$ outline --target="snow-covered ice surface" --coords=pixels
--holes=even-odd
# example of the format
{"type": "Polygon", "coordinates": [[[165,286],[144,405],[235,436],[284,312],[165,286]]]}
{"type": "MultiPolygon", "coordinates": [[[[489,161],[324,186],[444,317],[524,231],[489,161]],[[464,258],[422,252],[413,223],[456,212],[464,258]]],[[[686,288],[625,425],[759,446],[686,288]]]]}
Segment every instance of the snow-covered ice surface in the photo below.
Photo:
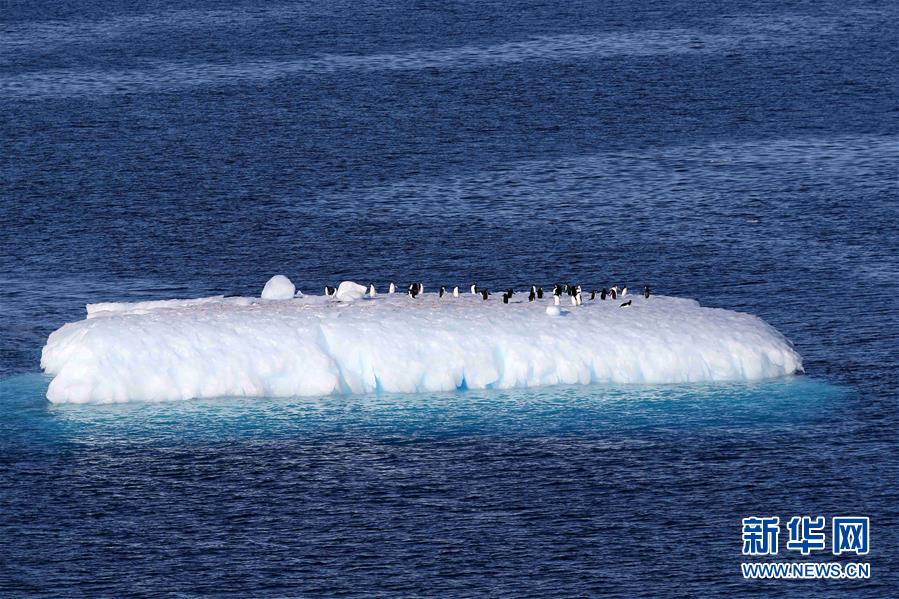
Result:
{"type": "Polygon", "coordinates": [[[252,298],[211,298],[89,305],[87,320],[66,324],[51,334],[42,352],[41,367],[54,377],[46,395],[53,402],[118,402],[228,396],[264,397],[385,391],[398,392],[443,391],[470,388],[507,388],[586,383],[666,383],[751,380],[784,376],[802,370],[802,359],[781,334],[754,315],[703,307],[693,300],[662,296],[628,296],[634,303],[628,310],[619,308],[620,301],[588,301],[577,307],[563,306],[558,317],[546,314],[552,297],[531,303],[519,292],[507,306],[497,295],[485,302],[479,296],[443,297],[428,293],[413,299],[404,294],[367,297],[346,303],[319,295],[274,302],[252,298]]]}

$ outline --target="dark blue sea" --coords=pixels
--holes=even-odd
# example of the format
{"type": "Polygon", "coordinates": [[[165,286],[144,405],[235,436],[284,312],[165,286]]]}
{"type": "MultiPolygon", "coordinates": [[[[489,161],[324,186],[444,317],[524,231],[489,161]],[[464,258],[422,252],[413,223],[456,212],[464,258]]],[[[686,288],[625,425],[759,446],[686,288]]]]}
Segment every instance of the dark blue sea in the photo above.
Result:
{"type": "MultiPolygon", "coordinates": [[[[0,5],[0,597],[50,597],[715,596],[899,596],[899,374],[899,191],[899,45],[896,2],[493,2],[177,2],[11,0],[0,5]],[[256,294],[278,272],[309,293],[345,279],[506,286],[574,280],[592,286],[618,281],[758,315],[787,335],[805,359],[806,375],[765,382],[709,385],[561,387],[525,390],[283,399],[231,399],[110,405],[50,404],[38,360],[48,333],[82,317],[86,302],[256,294]],[[870,516],[871,578],[866,581],[754,581],[741,578],[741,518],[755,515],[870,516]]],[[[783,528],[779,560],[848,561],[825,550],[806,558],[786,548],[783,528]]]]}

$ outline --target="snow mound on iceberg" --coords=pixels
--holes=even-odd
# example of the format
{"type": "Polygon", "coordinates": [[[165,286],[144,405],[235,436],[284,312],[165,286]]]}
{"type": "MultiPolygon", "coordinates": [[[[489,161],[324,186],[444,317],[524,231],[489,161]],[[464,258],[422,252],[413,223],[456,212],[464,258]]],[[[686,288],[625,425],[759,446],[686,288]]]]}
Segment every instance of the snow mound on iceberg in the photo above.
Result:
{"type": "Polygon", "coordinates": [[[456,298],[425,294],[415,299],[397,293],[345,303],[317,295],[272,302],[253,298],[211,298],[89,305],[86,320],[66,324],[50,335],[42,354],[41,367],[54,377],[46,395],[52,402],[116,402],[226,396],[289,396],[382,391],[395,392],[443,391],[468,388],[506,388],[582,383],[668,383],[749,380],[784,376],[802,370],[801,358],[782,335],[754,315],[701,307],[696,301],[655,295],[648,300],[636,296],[630,309],[619,309],[619,301],[587,301],[554,317],[546,314],[550,299],[529,303],[518,293],[509,304],[469,295],[456,298]]]}
{"type": "Polygon", "coordinates": [[[294,284],[285,275],[275,275],[267,281],[261,293],[261,299],[277,300],[292,299],[296,290],[294,284]]]}

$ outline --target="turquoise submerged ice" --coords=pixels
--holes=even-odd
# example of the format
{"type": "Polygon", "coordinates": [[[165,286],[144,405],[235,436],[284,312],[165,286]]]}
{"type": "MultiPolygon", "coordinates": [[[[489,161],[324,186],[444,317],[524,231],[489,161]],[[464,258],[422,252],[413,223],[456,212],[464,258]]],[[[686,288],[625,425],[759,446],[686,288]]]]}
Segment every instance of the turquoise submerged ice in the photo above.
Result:
{"type": "Polygon", "coordinates": [[[546,314],[553,297],[529,303],[525,294],[517,294],[509,305],[493,295],[488,302],[467,293],[457,298],[428,293],[413,299],[402,293],[342,301],[317,295],[278,300],[215,297],[202,299],[89,305],[87,319],[65,325],[50,335],[42,354],[41,367],[53,377],[46,396],[53,402],[116,402],[228,396],[255,397],[321,395],[340,393],[445,391],[468,388],[515,388],[565,384],[612,383],[668,383],[753,380],[785,376],[802,370],[801,357],[779,332],[754,315],[702,307],[693,300],[662,296],[628,296],[633,305],[622,309],[619,301],[586,301],[580,306],[563,306],[559,316],[546,314]]]}

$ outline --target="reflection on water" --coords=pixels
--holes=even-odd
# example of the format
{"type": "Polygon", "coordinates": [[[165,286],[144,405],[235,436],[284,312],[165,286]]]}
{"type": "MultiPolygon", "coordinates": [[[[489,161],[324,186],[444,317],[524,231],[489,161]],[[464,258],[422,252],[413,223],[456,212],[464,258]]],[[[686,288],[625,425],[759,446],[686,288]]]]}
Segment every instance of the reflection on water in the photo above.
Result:
{"type": "Polygon", "coordinates": [[[0,394],[6,423],[17,443],[27,444],[47,442],[156,444],[161,443],[199,443],[255,438],[267,439],[329,435],[357,435],[407,440],[481,435],[518,437],[572,435],[596,435],[651,429],[655,432],[699,428],[777,427],[816,424],[843,406],[850,391],[806,376],[751,383],[648,386],[568,386],[506,390],[474,390],[458,393],[422,394],[380,394],[279,399],[267,398],[228,398],[156,403],[134,403],[107,405],[49,404],[44,398],[48,378],[38,375],[10,377],[0,383],[0,394]]]}

